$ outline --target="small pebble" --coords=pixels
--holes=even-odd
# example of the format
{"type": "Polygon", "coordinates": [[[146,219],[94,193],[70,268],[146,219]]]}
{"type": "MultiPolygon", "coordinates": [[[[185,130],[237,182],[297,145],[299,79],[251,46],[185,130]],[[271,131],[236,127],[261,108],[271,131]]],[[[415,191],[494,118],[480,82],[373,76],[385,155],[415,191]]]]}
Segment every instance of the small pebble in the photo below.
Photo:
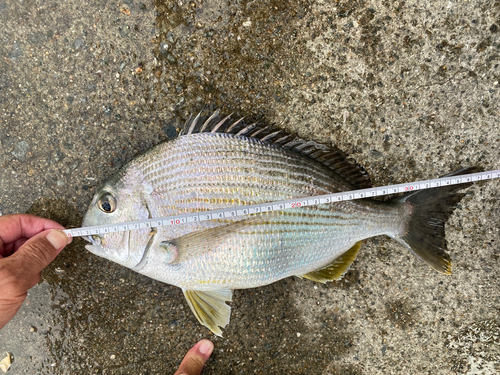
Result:
{"type": "Polygon", "coordinates": [[[15,150],[10,153],[15,156],[19,161],[25,161],[26,159],[26,154],[30,149],[30,145],[25,141],[21,141],[17,143],[15,150]]]}
{"type": "Polygon", "coordinates": [[[169,48],[169,45],[167,43],[163,42],[161,42],[159,46],[160,52],[160,53],[165,54],[166,54],[169,48]]]}
{"type": "Polygon", "coordinates": [[[6,354],[7,356],[0,361],[0,369],[5,373],[8,371],[11,365],[11,357],[10,353],[6,352],[6,354]]]}
{"type": "Polygon", "coordinates": [[[77,37],[75,40],[74,45],[76,49],[81,49],[79,48],[83,47],[84,43],[84,39],[81,37],[77,37]]]}

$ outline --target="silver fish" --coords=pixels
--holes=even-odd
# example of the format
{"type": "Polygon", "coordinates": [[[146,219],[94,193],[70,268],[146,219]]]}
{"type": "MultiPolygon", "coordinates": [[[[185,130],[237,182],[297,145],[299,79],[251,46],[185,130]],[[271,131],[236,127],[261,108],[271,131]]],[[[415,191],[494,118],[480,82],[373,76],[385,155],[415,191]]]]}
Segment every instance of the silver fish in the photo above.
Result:
{"type": "MultiPolygon", "coordinates": [[[[182,288],[188,303],[198,320],[218,336],[229,321],[232,289],[261,287],[290,276],[304,277],[320,282],[332,281],[342,277],[356,257],[362,240],[379,235],[387,235],[411,250],[439,272],[450,273],[451,266],[445,251],[444,224],[463,194],[456,193],[463,185],[425,190],[386,202],[367,199],[327,204],[184,224],[94,236],[86,238],[93,244],[85,246],[89,251],[154,279],[182,288]]],[[[231,123],[227,118],[220,120],[217,112],[204,121],[198,116],[187,124],[185,134],[171,141],[161,144],[131,161],[98,189],[84,218],[83,226],[107,224],[209,210],[338,192],[369,186],[369,178],[361,168],[346,160],[340,151],[260,126],[244,124],[241,120],[231,123]]],[[[470,168],[456,173],[469,173],[470,168]]]]}

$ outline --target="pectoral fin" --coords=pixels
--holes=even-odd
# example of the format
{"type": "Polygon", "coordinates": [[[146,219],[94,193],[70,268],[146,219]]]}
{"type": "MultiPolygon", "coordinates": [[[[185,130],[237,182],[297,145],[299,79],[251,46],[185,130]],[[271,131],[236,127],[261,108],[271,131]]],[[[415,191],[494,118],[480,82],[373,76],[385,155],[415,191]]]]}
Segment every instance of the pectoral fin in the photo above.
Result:
{"type": "Polygon", "coordinates": [[[161,251],[160,253],[162,257],[162,261],[168,264],[170,264],[176,261],[178,257],[179,253],[179,250],[177,246],[173,243],[169,241],[163,241],[158,244],[161,251]]]}
{"type": "Polygon", "coordinates": [[[240,230],[246,228],[254,223],[262,220],[262,218],[256,216],[226,225],[223,225],[213,228],[206,229],[190,233],[176,238],[169,241],[164,242],[166,248],[170,250],[175,250],[175,258],[172,258],[171,263],[181,263],[208,253],[212,251],[236,234],[240,230]]]}
{"type": "Polygon", "coordinates": [[[232,300],[232,291],[227,289],[212,291],[201,291],[187,290],[183,289],[183,292],[190,307],[196,317],[200,323],[208,328],[216,335],[222,337],[222,331],[219,327],[224,328],[229,323],[231,307],[225,303],[232,300]]]}
{"type": "Polygon", "coordinates": [[[337,258],[331,263],[325,267],[309,273],[302,275],[302,277],[315,281],[323,283],[340,279],[347,271],[355,259],[361,246],[361,242],[357,242],[354,246],[337,258]]]}

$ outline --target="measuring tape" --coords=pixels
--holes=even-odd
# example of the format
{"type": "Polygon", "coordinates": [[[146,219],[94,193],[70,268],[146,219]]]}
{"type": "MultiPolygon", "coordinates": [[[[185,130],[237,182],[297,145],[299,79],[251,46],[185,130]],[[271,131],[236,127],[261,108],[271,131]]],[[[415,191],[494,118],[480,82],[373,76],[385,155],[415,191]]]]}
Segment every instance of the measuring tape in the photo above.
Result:
{"type": "Polygon", "coordinates": [[[418,181],[407,183],[362,189],[358,190],[314,196],[264,203],[199,212],[183,214],[172,216],[155,218],[126,222],[70,229],[64,230],[68,237],[74,237],[96,235],[155,227],[178,225],[195,222],[220,219],[272,211],[345,201],[383,196],[398,193],[410,192],[444,186],[495,179],[500,177],[500,170],[492,170],[483,172],[418,181]]]}

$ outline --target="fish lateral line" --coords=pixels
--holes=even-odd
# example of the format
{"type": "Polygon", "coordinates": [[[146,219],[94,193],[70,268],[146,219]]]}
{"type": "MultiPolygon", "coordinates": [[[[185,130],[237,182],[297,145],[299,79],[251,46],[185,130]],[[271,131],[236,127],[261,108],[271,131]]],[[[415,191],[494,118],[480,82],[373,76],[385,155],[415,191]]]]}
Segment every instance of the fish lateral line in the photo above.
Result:
{"type": "Polygon", "coordinates": [[[292,199],[241,206],[229,207],[221,209],[182,214],[171,216],[145,219],[141,220],[85,227],[66,229],[62,231],[69,237],[78,237],[104,234],[167,226],[179,225],[196,222],[222,219],[274,211],[347,201],[404,193],[452,185],[456,185],[500,178],[500,169],[481,172],[423,180],[406,183],[360,189],[292,199]]]}

